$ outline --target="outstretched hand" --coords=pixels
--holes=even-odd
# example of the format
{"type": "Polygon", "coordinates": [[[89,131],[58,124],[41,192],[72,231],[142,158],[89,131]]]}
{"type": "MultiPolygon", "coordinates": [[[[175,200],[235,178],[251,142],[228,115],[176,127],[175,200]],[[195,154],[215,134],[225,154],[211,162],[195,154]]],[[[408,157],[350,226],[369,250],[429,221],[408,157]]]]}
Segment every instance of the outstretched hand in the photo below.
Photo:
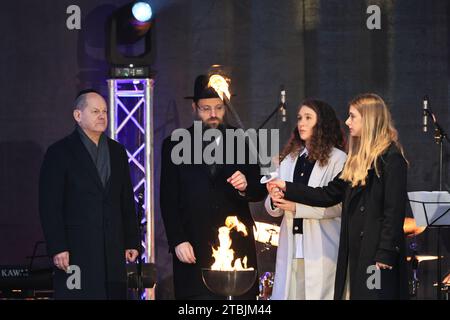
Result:
{"type": "Polygon", "coordinates": [[[266,185],[266,187],[268,192],[270,197],[271,197],[272,201],[274,201],[278,199],[282,199],[284,196],[283,190],[282,192],[279,187],[272,185],[271,186],[268,182],[266,185]]]}
{"type": "Polygon", "coordinates": [[[267,183],[266,187],[268,191],[274,206],[280,209],[287,211],[295,212],[296,208],[296,206],[295,202],[294,202],[284,199],[284,192],[286,189],[286,184],[284,180],[279,179],[275,179],[267,183]]]}
{"type": "Polygon", "coordinates": [[[272,188],[278,188],[282,191],[285,192],[286,190],[286,183],[284,180],[277,178],[267,183],[267,187],[270,194],[272,188]]]}
{"type": "Polygon", "coordinates": [[[283,210],[288,211],[295,212],[296,210],[296,206],[295,202],[294,202],[280,198],[276,199],[272,198],[272,201],[274,206],[283,210]]]}

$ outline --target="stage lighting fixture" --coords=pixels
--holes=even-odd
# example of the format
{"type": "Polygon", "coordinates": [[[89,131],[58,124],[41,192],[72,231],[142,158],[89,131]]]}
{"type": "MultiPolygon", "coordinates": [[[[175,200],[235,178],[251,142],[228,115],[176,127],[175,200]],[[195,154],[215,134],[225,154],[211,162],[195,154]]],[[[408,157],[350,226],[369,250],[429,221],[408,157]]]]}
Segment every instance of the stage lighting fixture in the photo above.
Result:
{"type": "Polygon", "coordinates": [[[150,74],[150,66],[154,58],[152,31],[154,27],[154,22],[152,9],[148,1],[134,1],[114,11],[108,20],[106,30],[106,56],[107,60],[111,65],[111,71],[110,76],[114,78],[123,78],[148,77],[150,74]],[[136,54],[135,51],[142,51],[136,54]]]}
{"type": "Polygon", "coordinates": [[[137,2],[133,5],[132,10],[133,15],[138,21],[142,22],[146,22],[150,20],[152,16],[152,10],[150,4],[146,2],[138,1],[140,2],[137,2]]]}

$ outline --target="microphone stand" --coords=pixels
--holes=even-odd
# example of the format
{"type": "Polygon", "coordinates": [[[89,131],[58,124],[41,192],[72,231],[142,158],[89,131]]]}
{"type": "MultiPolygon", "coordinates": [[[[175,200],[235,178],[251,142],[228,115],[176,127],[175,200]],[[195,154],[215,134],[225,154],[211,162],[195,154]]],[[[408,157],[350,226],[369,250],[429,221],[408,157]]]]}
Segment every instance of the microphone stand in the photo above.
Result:
{"type": "MultiPolygon", "coordinates": [[[[269,169],[270,171],[270,165],[269,163],[269,168],[267,168],[267,164],[264,164],[261,158],[257,148],[250,137],[248,139],[249,155],[254,154],[257,158],[257,160],[258,164],[263,172],[264,175],[268,175],[270,174],[269,169]]],[[[229,98],[225,95],[224,94],[222,99],[228,109],[234,117],[237,122],[239,127],[243,130],[245,130],[245,128],[236,110],[233,106],[229,98]]]]}
{"type": "Polygon", "coordinates": [[[269,121],[270,121],[273,116],[278,113],[278,112],[280,108],[280,106],[277,106],[274,111],[270,114],[258,128],[257,130],[259,130],[264,127],[267,123],[269,121]]]}
{"type": "MultiPolygon", "coordinates": [[[[432,111],[430,107],[424,110],[429,118],[431,118],[435,129],[434,134],[435,143],[439,145],[439,191],[443,191],[443,145],[444,141],[450,142],[447,134],[438,122],[436,117],[432,111]]],[[[437,299],[441,301],[441,294],[442,286],[441,282],[442,272],[441,260],[440,245],[440,236],[441,226],[437,226],[437,299]]]]}
{"type": "Polygon", "coordinates": [[[412,277],[410,289],[410,296],[412,297],[416,297],[419,285],[418,272],[419,262],[417,258],[417,244],[414,239],[410,245],[410,249],[412,250],[411,260],[412,268],[412,277]]]}
{"type": "MultiPolygon", "coordinates": [[[[219,74],[215,75],[211,75],[208,86],[212,87],[217,93],[228,109],[234,117],[237,122],[239,127],[244,131],[244,126],[238,114],[232,104],[230,100],[229,95],[231,97],[228,90],[228,85],[223,77],[219,74]],[[212,81],[212,77],[216,77],[214,81],[212,81]],[[220,77],[222,79],[216,79],[220,77]]],[[[268,164],[263,163],[257,148],[250,137],[248,138],[249,155],[254,155],[257,157],[257,161],[260,167],[262,174],[270,177],[270,172],[272,161],[268,164]],[[269,167],[266,166],[269,165],[269,167]]],[[[279,108],[277,108],[264,123],[264,124],[274,115],[279,108]]],[[[261,126],[257,129],[257,130],[261,129],[261,126]]],[[[281,90],[284,90],[283,85],[281,90]]],[[[282,103],[284,102],[282,99],[282,103]]]]}
{"type": "MultiPolygon", "coordinates": [[[[258,130],[262,129],[272,118],[280,109],[280,104],[283,109],[284,107],[283,102],[281,102],[273,111],[263,122],[257,129],[258,130]]],[[[284,86],[281,86],[281,91],[285,90],[284,89],[284,86]]]]}

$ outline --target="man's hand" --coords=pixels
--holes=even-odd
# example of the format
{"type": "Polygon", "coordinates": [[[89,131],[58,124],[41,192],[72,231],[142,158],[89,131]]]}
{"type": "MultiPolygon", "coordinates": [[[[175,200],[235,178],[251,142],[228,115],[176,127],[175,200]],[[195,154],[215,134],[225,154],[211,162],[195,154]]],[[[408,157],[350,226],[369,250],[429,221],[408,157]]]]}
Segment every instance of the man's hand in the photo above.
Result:
{"type": "Polygon", "coordinates": [[[196,263],[196,257],[195,257],[193,248],[189,242],[184,242],[182,243],[181,243],[175,247],[175,252],[177,257],[181,262],[185,263],[192,264],[196,263]]]}
{"type": "Polygon", "coordinates": [[[247,181],[245,175],[239,171],[236,171],[232,176],[227,179],[227,182],[231,184],[234,188],[241,192],[245,192],[245,191],[247,187],[247,181]]]}
{"type": "Polygon", "coordinates": [[[139,254],[139,252],[135,249],[129,249],[125,250],[125,255],[126,261],[130,262],[134,262],[138,256],[139,254]]]}
{"type": "Polygon", "coordinates": [[[66,272],[69,266],[69,253],[68,251],[64,251],[55,255],[53,258],[53,262],[54,264],[57,268],[66,272]]]}
{"type": "Polygon", "coordinates": [[[379,262],[376,262],[376,265],[377,269],[387,269],[392,270],[393,267],[379,262]]]}

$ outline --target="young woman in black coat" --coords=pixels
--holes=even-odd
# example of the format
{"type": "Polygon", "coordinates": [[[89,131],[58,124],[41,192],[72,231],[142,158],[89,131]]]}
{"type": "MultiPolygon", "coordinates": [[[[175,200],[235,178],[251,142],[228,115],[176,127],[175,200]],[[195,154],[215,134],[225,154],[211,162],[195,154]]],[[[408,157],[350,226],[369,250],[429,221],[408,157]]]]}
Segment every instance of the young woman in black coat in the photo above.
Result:
{"type": "Polygon", "coordinates": [[[335,299],[406,299],[408,295],[408,288],[403,227],[407,197],[406,189],[407,171],[407,163],[388,109],[382,98],[374,94],[362,94],[349,103],[349,116],[345,123],[350,129],[349,150],[348,157],[343,170],[327,187],[313,188],[300,184],[291,183],[278,179],[269,183],[269,189],[278,188],[280,198],[313,206],[329,207],[342,202],[342,220],[335,285],[335,299]]]}

